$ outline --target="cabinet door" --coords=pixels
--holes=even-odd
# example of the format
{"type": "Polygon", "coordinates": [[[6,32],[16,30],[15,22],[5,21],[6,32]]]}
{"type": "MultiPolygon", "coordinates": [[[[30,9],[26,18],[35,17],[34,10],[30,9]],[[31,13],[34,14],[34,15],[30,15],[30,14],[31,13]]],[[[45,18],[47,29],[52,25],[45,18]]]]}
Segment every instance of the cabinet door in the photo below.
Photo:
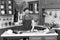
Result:
{"type": "Polygon", "coordinates": [[[29,37],[29,40],[41,40],[41,37],[29,37]]]}
{"type": "Polygon", "coordinates": [[[29,40],[29,37],[4,37],[3,40],[29,40]]]}
{"type": "Polygon", "coordinates": [[[13,2],[15,1],[11,0],[0,0],[0,15],[12,15],[14,13],[14,9],[13,4],[14,6],[13,2]]]}
{"type": "Polygon", "coordinates": [[[57,40],[57,37],[51,37],[53,36],[49,37],[45,37],[45,40],[57,40]]]}
{"type": "Polygon", "coordinates": [[[60,8],[60,0],[45,0],[44,4],[45,2],[45,7],[48,8],[60,8]]]}
{"type": "Polygon", "coordinates": [[[59,4],[60,4],[60,0],[45,0],[45,4],[50,4],[51,5],[56,4],[54,5],[59,4]]]}

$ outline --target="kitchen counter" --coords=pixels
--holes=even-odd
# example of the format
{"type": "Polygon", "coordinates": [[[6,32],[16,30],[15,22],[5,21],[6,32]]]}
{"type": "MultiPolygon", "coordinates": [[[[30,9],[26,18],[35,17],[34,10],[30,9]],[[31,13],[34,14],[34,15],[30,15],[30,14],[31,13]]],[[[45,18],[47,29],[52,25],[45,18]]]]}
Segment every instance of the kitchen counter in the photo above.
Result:
{"type": "Polygon", "coordinates": [[[46,34],[38,33],[25,33],[21,34],[2,34],[1,37],[9,37],[20,36],[57,36],[59,34],[55,33],[46,34]]]}
{"type": "Polygon", "coordinates": [[[44,31],[42,32],[40,31],[36,32],[38,31],[35,32],[31,32],[29,31],[25,32],[16,34],[12,32],[14,31],[9,30],[7,31],[5,31],[5,32],[1,34],[1,38],[4,40],[6,39],[7,40],[24,40],[25,37],[26,39],[27,40],[57,40],[57,38],[58,34],[56,33],[47,33],[44,31]]]}
{"type": "Polygon", "coordinates": [[[51,28],[55,30],[60,30],[60,28],[51,28]]]}
{"type": "Polygon", "coordinates": [[[56,32],[57,33],[59,34],[57,37],[57,40],[60,40],[60,33],[60,28],[51,28],[54,29],[56,32]]]}
{"type": "Polygon", "coordinates": [[[48,34],[44,32],[28,32],[20,34],[15,34],[11,32],[7,31],[6,31],[0,36],[3,37],[8,37],[19,36],[58,36],[58,34],[56,33],[48,33],[48,34]]]}
{"type": "Polygon", "coordinates": [[[7,39],[6,40],[57,40],[57,35],[59,34],[55,33],[46,34],[42,33],[29,33],[17,34],[4,34],[4,33],[0,36],[4,39],[3,40],[7,39]],[[25,39],[25,38],[26,38],[27,39],[25,39]]]}

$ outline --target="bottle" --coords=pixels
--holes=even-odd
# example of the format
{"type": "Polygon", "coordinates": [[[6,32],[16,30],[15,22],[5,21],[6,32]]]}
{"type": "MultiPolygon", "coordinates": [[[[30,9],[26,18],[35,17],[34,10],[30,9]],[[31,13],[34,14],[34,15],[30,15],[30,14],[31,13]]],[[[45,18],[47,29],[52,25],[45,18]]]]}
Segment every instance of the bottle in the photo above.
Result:
{"type": "Polygon", "coordinates": [[[32,27],[31,32],[33,32],[35,26],[34,21],[33,19],[32,22],[32,27]]]}

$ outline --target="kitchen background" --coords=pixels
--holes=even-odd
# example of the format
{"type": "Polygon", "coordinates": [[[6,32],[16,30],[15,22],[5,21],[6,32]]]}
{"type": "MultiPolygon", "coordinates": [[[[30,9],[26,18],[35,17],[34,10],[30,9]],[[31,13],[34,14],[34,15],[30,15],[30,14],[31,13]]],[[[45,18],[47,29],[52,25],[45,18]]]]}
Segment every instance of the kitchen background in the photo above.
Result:
{"type": "MultiPolygon", "coordinates": [[[[2,15],[0,17],[1,20],[0,20],[0,27],[8,27],[8,26],[11,26],[9,25],[9,22],[13,24],[13,22],[21,22],[22,20],[19,19],[21,18],[21,14],[24,8],[28,7],[28,2],[30,2],[30,1],[38,1],[38,0],[13,0],[12,5],[10,1],[7,1],[8,2],[8,4],[6,3],[6,1],[5,1],[6,6],[5,6],[6,8],[4,8],[4,5],[3,2],[4,0],[2,0],[1,9],[2,11],[1,12],[2,15]],[[19,14],[18,12],[20,12],[19,14]],[[6,10],[6,11],[3,10],[6,10]],[[6,12],[6,11],[8,11],[6,12]],[[6,14],[8,14],[6,15],[6,14]],[[8,16],[7,16],[8,15],[8,16]]],[[[31,13],[31,15],[34,20],[38,20],[39,19],[38,10],[36,14],[32,14],[33,13],[34,13],[33,10],[29,12],[31,13]]],[[[36,6],[37,4],[36,5],[34,4],[36,6]]],[[[31,6],[31,7],[33,7],[31,6]]],[[[36,11],[36,10],[35,10],[36,11]]]]}
{"type": "MultiPolygon", "coordinates": [[[[12,0],[14,1],[10,0],[0,0],[0,7],[1,5],[0,10],[0,35],[5,31],[9,29],[16,29],[17,28],[18,30],[19,27],[17,27],[13,28],[15,27],[10,28],[9,26],[15,25],[13,24],[16,23],[23,21],[22,20],[21,18],[20,20],[21,14],[24,8],[28,7],[32,9],[30,9],[30,14],[35,21],[38,21],[38,24],[41,25],[48,23],[49,24],[53,24],[51,25],[55,24],[59,25],[55,27],[60,27],[60,21],[59,23],[60,18],[59,14],[60,15],[59,11],[60,13],[60,8],[59,10],[60,6],[60,0],[56,1],[58,0],[12,0]],[[44,13],[43,12],[47,13],[44,15],[43,16],[44,13]],[[6,29],[1,29],[1,28],[5,28],[6,29]],[[5,2],[5,3],[4,4],[4,2],[5,2]],[[28,6],[28,4],[29,4],[29,5],[28,6]],[[42,10],[43,9],[45,10],[42,10]],[[21,13],[18,13],[19,12],[21,13]],[[7,29],[7,27],[8,27],[8,28],[7,29]]],[[[22,28],[24,27],[20,27],[20,30],[22,28]]],[[[0,39],[1,40],[1,36],[0,39]]]]}
{"type": "Polygon", "coordinates": [[[57,24],[60,26],[60,9],[46,9],[45,11],[47,14],[45,18],[45,23],[54,24],[52,23],[57,24]]]}

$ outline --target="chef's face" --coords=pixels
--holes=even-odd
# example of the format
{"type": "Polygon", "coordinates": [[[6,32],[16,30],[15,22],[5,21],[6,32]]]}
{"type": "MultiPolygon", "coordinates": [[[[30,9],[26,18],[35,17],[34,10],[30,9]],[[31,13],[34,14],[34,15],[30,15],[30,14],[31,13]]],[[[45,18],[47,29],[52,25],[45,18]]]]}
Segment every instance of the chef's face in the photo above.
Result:
{"type": "Polygon", "coordinates": [[[27,9],[26,11],[25,9],[25,13],[29,14],[29,10],[27,9]]]}

